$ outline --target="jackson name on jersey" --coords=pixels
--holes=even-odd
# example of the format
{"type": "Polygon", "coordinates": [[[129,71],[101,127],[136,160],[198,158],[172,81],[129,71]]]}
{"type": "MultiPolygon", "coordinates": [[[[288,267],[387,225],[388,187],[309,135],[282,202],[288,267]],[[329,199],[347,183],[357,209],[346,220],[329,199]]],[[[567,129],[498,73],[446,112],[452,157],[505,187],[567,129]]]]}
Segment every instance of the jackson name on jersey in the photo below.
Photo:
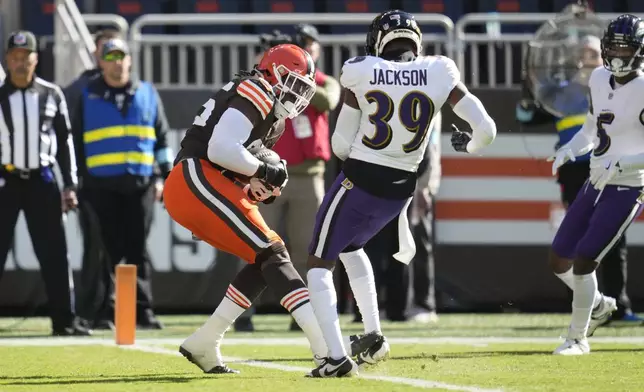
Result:
{"type": "MultiPolygon", "coordinates": [[[[594,149],[591,155],[591,172],[604,169],[609,163],[625,156],[644,153],[644,104],[641,99],[641,93],[644,89],[644,76],[639,76],[624,85],[614,89],[611,84],[612,75],[610,71],[601,66],[593,71],[589,80],[589,84],[592,104],[591,113],[596,121],[596,134],[594,140],[594,149]]],[[[635,171],[626,171],[613,179],[608,183],[612,185],[635,186],[644,186],[644,169],[635,171]]]]}
{"type": "Polygon", "coordinates": [[[371,56],[358,56],[344,63],[340,80],[341,84],[355,94],[362,114],[358,133],[351,147],[349,158],[411,172],[415,172],[422,159],[429,140],[428,135],[435,117],[460,79],[460,73],[452,60],[442,56],[420,56],[411,62],[397,62],[371,56]]]}

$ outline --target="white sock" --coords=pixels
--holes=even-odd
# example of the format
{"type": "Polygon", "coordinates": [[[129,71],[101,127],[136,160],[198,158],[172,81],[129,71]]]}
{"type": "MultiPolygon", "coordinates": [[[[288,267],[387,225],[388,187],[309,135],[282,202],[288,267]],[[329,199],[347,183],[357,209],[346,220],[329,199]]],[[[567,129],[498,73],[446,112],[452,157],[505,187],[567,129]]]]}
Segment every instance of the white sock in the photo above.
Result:
{"type": "Polygon", "coordinates": [[[308,271],[307,277],[311,303],[323,335],[328,347],[328,354],[331,358],[338,359],[347,356],[340,329],[339,318],[337,311],[337,296],[335,290],[332,271],[324,268],[313,268],[308,271]]]}
{"type": "MultiPolygon", "coordinates": [[[[573,269],[572,267],[564,273],[559,274],[555,273],[555,275],[567,285],[570,289],[574,290],[574,278],[573,269]]],[[[596,291],[594,296],[593,309],[597,307],[601,302],[604,296],[598,291],[596,291]]]]}
{"type": "Polygon", "coordinates": [[[586,337],[596,292],[598,285],[595,272],[590,274],[582,275],[574,275],[574,285],[572,307],[572,319],[569,332],[569,338],[582,339],[586,337]]]}
{"type": "Polygon", "coordinates": [[[574,290],[574,280],[573,269],[571,266],[566,272],[558,274],[556,272],[555,275],[556,276],[562,281],[572,290],[574,290]]]}
{"type": "Polygon", "coordinates": [[[340,253],[339,257],[344,266],[347,273],[351,288],[363,319],[365,334],[374,331],[381,332],[381,327],[379,317],[378,301],[374,275],[371,263],[367,255],[363,249],[352,252],[340,253]]]}
{"type": "MultiPolygon", "coordinates": [[[[246,309],[231,299],[228,294],[228,292],[222,301],[207,321],[196,331],[187,340],[195,340],[206,345],[216,345],[222,340],[224,335],[227,330],[234,322],[246,309]]],[[[229,286],[229,292],[232,286],[229,286]]]]}
{"type": "Polygon", "coordinates": [[[321,358],[328,356],[328,350],[315,314],[310,302],[310,296],[308,291],[305,287],[294,290],[286,295],[281,299],[280,303],[293,317],[296,322],[302,329],[309,341],[313,354],[321,358]]]}

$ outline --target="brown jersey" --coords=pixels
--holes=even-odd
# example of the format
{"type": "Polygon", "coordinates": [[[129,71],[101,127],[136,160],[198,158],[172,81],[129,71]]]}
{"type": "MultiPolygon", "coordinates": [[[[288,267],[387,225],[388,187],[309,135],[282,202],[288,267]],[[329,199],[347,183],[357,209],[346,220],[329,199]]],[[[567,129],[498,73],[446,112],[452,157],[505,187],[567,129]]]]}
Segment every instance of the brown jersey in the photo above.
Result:
{"type": "MultiPolygon", "coordinates": [[[[264,80],[245,75],[230,82],[213,95],[202,107],[196,116],[191,127],[187,131],[181,143],[181,148],[176,157],[175,164],[186,158],[195,158],[208,160],[208,144],[216,125],[225,111],[231,107],[239,110],[251,121],[254,127],[248,139],[244,142],[244,146],[248,148],[257,146],[257,140],[270,149],[277,142],[284,131],[284,121],[277,119],[274,114],[274,105],[276,98],[269,83],[264,80]]],[[[220,131],[235,132],[234,128],[220,131]]]]}

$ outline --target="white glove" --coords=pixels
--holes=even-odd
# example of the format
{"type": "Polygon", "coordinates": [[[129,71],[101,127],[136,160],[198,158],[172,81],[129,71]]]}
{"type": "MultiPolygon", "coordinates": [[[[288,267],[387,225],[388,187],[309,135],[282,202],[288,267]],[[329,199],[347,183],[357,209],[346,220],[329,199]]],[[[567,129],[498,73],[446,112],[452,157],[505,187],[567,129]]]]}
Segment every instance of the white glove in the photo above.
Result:
{"type": "Polygon", "coordinates": [[[619,160],[609,162],[603,169],[598,169],[592,172],[590,177],[590,181],[594,188],[600,191],[602,191],[609,182],[619,174],[622,172],[619,162],[619,160]]]}
{"type": "Polygon", "coordinates": [[[577,160],[571,148],[565,145],[556,151],[554,155],[550,156],[547,160],[549,162],[555,161],[552,166],[552,175],[555,176],[559,168],[563,165],[570,160],[573,162],[577,160]]]}
{"type": "Polygon", "coordinates": [[[270,189],[260,180],[256,178],[251,178],[249,184],[244,187],[244,191],[248,196],[250,200],[257,202],[261,202],[273,196],[280,196],[281,192],[280,188],[276,188],[270,189]]]}

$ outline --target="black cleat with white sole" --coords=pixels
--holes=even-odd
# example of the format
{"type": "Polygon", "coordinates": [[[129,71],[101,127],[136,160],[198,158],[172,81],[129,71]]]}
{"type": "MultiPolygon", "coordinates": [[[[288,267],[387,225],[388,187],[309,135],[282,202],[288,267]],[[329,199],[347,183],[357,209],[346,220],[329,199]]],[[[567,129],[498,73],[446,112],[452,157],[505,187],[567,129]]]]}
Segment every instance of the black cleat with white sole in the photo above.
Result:
{"type": "Polygon", "coordinates": [[[390,348],[388,343],[385,337],[378,333],[373,333],[377,335],[377,339],[373,345],[367,349],[357,354],[357,364],[361,365],[365,363],[373,365],[379,362],[388,358],[390,352],[390,348]]]}
{"type": "Polygon", "coordinates": [[[366,334],[358,335],[350,335],[349,338],[351,351],[350,356],[354,357],[361,353],[366,351],[372,347],[381,339],[382,335],[374,331],[366,334]]]}
{"type": "Polygon", "coordinates": [[[203,367],[194,359],[193,355],[189,351],[182,347],[180,347],[179,352],[189,361],[197,366],[205,372],[203,373],[212,374],[236,374],[241,373],[237,370],[231,369],[225,365],[219,366],[215,366],[209,370],[203,369],[203,367]]]}
{"type": "Polygon", "coordinates": [[[349,356],[338,359],[328,358],[324,358],[321,364],[317,368],[312,370],[306,377],[320,378],[343,377],[350,377],[358,374],[358,366],[349,356]]]}

